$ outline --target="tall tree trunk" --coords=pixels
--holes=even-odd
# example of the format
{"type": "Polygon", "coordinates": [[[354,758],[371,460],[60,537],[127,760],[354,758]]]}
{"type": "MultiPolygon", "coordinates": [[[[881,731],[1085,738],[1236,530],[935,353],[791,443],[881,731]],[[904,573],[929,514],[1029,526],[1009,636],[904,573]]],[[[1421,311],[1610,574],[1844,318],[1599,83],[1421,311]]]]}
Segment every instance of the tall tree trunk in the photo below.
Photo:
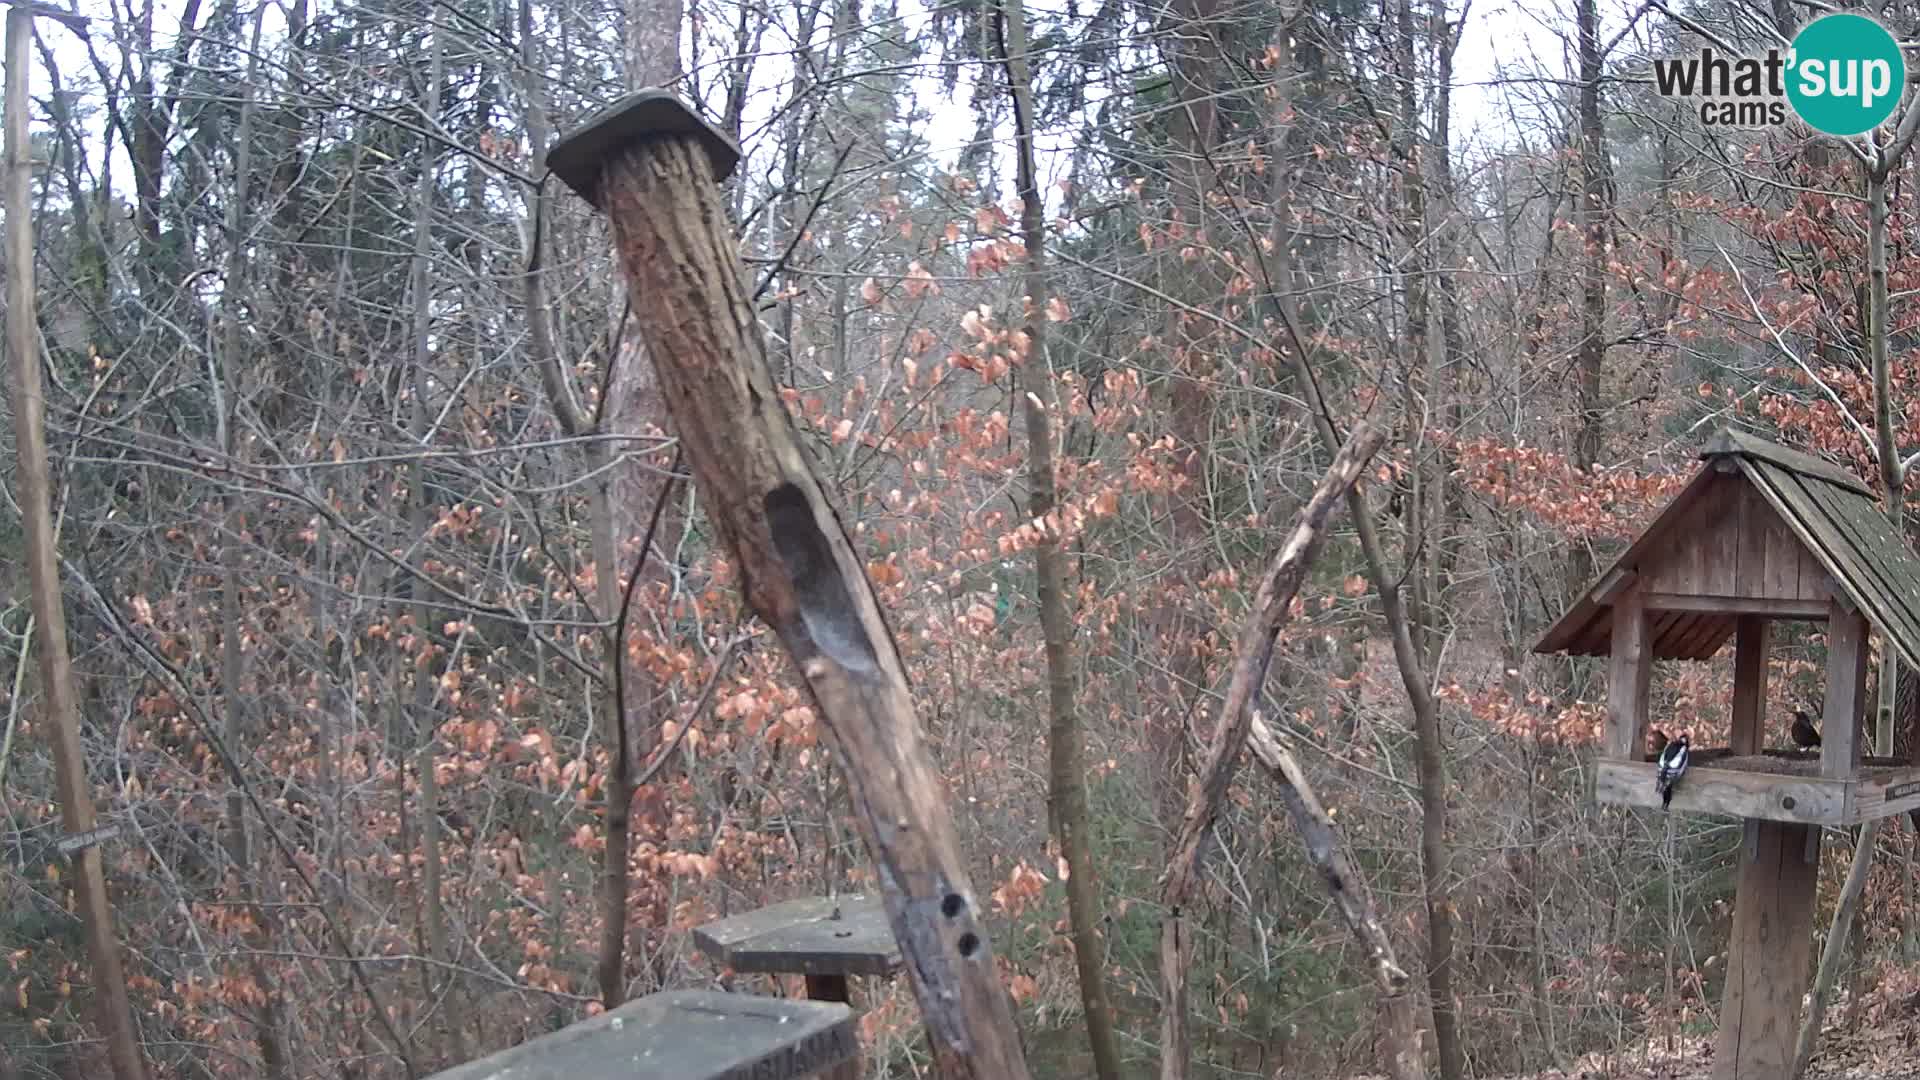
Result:
{"type": "MultiPolygon", "coordinates": [[[[613,467],[599,470],[591,509],[599,618],[608,623],[603,651],[603,677],[611,682],[609,757],[607,848],[603,863],[603,904],[606,914],[599,971],[603,1002],[610,1008],[624,999],[624,974],[612,962],[626,947],[631,872],[629,865],[631,832],[663,844],[668,812],[657,782],[636,791],[632,775],[636,762],[650,760],[658,748],[664,708],[663,691],[645,665],[629,662],[627,639],[636,612],[652,611],[652,605],[633,603],[634,594],[665,574],[665,561],[650,561],[648,551],[634,549],[657,505],[666,511],[655,530],[664,538],[679,536],[684,524],[683,510],[666,499],[670,480],[655,454],[634,453],[651,428],[670,426],[654,368],[638,335],[631,335],[613,356],[596,429],[615,438],[594,444],[606,452],[613,467]]],[[[630,81],[636,86],[666,87],[677,83],[683,74],[680,47],[685,10],[682,0],[632,0],[628,63],[630,81]]],[[[665,982],[664,950],[649,950],[647,972],[654,985],[665,982]]]]}
{"type": "MultiPolygon", "coordinates": [[[[80,734],[80,716],[53,529],[50,463],[45,431],[45,398],[36,318],[31,190],[33,167],[29,134],[29,67],[33,28],[30,10],[16,5],[7,10],[5,65],[6,249],[7,341],[12,379],[11,400],[15,428],[16,494],[23,533],[33,619],[41,634],[37,641],[44,714],[50,726],[62,828],[69,834],[83,833],[95,827],[95,809],[80,734]]],[[[94,843],[75,854],[74,888],[92,972],[94,1002],[115,1080],[144,1080],[145,1069],[128,999],[100,846],[94,843]]]]}
{"type": "MultiPolygon", "coordinates": [[[[244,460],[247,448],[237,429],[241,403],[246,395],[245,320],[252,294],[248,265],[252,154],[257,113],[256,88],[264,7],[255,13],[248,69],[233,149],[234,183],[227,223],[227,259],[221,294],[222,320],[218,371],[214,372],[219,442],[230,467],[244,460]]],[[[262,904],[250,849],[245,797],[236,782],[228,793],[226,807],[226,847],[233,873],[250,908],[254,926],[245,934],[250,951],[246,964],[262,996],[255,1022],[255,1039],[266,1075],[275,1080],[287,1076],[287,1062],[280,1035],[281,995],[277,982],[268,975],[263,960],[277,929],[273,911],[262,904]]],[[[221,685],[225,708],[224,739],[237,758],[251,735],[246,717],[245,660],[242,650],[244,517],[235,487],[228,485],[222,496],[225,535],[222,539],[221,685]]]]}
{"type": "Polygon", "coordinates": [[[1432,613],[1426,564],[1431,560],[1429,478],[1424,458],[1425,422],[1430,401],[1429,382],[1433,373],[1429,264],[1434,261],[1428,206],[1428,153],[1419,136],[1422,122],[1416,91],[1419,75],[1412,0],[1398,0],[1392,7],[1394,76],[1400,117],[1394,133],[1393,149],[1402,187],[1401,238],[1403,244],[1401,283],[1405,299],[1404,362],[1401,378],[1406,444],[1416,461],[1405,477],[1409,488],[1404,497],[1408,567],[1406,605],[1416,648],[1423,657],[1431,655],[1432,613]]]}
{"type": "MultiPolygon", "coordinates": [[[[1056,531],[1049,524],[1034,547],[1037,598],[1045,646],[1049,706],[1050,818],[1066,867],[1065,881],[1072,938],[1095,1075],[1105,1080],[1120,1080],[1121,1065],[1103,973],[1104,947],[1099,934],[1100,902],[1092,852],[1084,770],[1083,738],[1078,716],[1066,577],[1056,531]]],[[[1051,396],[1051,367],[1047,344],[1047,307],[1051,294],[1046,262],[1046,229],[1034,147],[1036,117],[1027,52],[1027,27],[1023,0],[1001,0],[1002,52],[1013,107],[1022,231],[1026,250],[1025,298],[1028,353],[1016,369],[1015,393],[1022,395],[1028,447],[1029,517],[1046,523],[1056,506],[1052,427],[1042,395],[1051,396]]]]}
{"type": "MultiPolygon", "coordinates": [[[[594,478],[588,493],[589,545],[596,572],[594,607],[602,625],[599,699],[594,703],[609,764],[603,803],[605,837],[599,883],[601,926],[595,969],[602,1004],[610,1010],[626,1000],[635,761],[649,760],[657,748],[659,724],[649,722],[658,691],[645,667],[627,662],[625,634],[629,592],[641,586],[639,579],[623,590],[622,539],[640,539],[640,529],[631,526],[636,506],[653,507],[667,497],[663,479],[644,460],[624,465],[618,460],[628,440],[595,438],[602,435],[640,435],[649,420],[665,420],[652,367],[637,339],[623,350],[617,337],[609,343],[610,385],[593,412],[583,407],[560,361],[541,247],[551,198],[541,189],[529,192],[525,271],[521,280],[533,357],[548,401],[564,434],[585,440],[588,471],[594,478]]],[[[535,34],[531,0],[518,0],[517,12],[527,136],[536,159],[544,159],[551,134],[539,42],[535,34]]],[[[635,85],[664,85],[678,75],[678,4],[667,0],[659,10],[672,9],[675,29],[668,42],[654,26],[629,39],[654,45],[629,57],[635,85]]],[[[640,814],[643,829],[658,825],[660,804],[647,799],[640,814]]],[[[636,551],[631,573],[638,576],[647,565],[646,551],[636,551]]],[[[639,22],[650,5],[637,0],[633,17],[639,22]]]]}
{"type": "MultiPolygon", "coordinates": [[[[1213,325],[1184,308],[1171,312],[1166,340],[1171,343],[1168,428],[1183,452],[1178,467],[1186,485],[1168,498],[1168,538],[1174,564],[1146,621],[1154,640],[1147,645],[1166,656],[1163,672],[1155,677],[1158,705],[1147,718],[1150,779],[1158,821],[1171,833],[1178,825],[1185,801],[1182,781],[1189,717],[1195,712],[1206,674],[1199,644],[1208,627],[1192,610],[1194,589],[1211,569],[1208,517],[1211,433],[1215,403],[1208,384],[1214,375],[1213,325]]],[[[1223,20],[1221,0],[1176,0],[1164,18],[1161,37],[1170,64],[1178,106],[1168,117],[1173,145],[1170,186],[1179,242],[1203,253],[1192,265],[1177,269],[1173,290],[1197,309],[1219,302],[1222,290],[1214,259],[1204,243],[1210,195],[1216,188],[1213,163],[1219,137],[1218,78],[1223,66],[1215,37],[1223,20]]]]}
{"type": "MultiPolygon", "coordinates": [[[[1459,28],[1448,23],[1447,0],[1436,0],[1428,17],[1433,30],[1436,71],[1431,134],[1422,163],[1426,169],[1427,214],[1430,251],[1425,263],[1429,277],[1427,343],[1428,415],[1446,436],[1458,437],[1463,420],[1463,407],[1455,386],[1455,367],[1462,350],[1459,295],[1450,269],[1456,258],[1457,227],[1450,140],[1451,83],[1459,28]]],[[[1421,546],[1426,554],[1423,589],[1431,623],[1439,623],[1459,548],[1450,532],[1456,511],[1454,488],[1449,480],[1454,468],[1444,443],[1432,446],[1424,432],[1418,445],[1428,447],[1423,467],[1428,504],[1421,546]]],[[[1446,635],[1430,628],[1423,657],[1430,671],[1437,669],[1446,635]]]]}
{"type": "Polygon", "coordinates": [[[672,87],[682,76],[681,39],[685,17],[684,0],[629,0],[626,61],[629,88],[656,87],[672,87]]]}
{"type": "MultiPolygon", "coordinates": [[[[1901,412],[1894,401],[1889,342],[1888,182],[1890,169],[1885,166],[1868,171],[1868,296],[1869,306],[1868,329],[1869,357],[1875,397],[1876,452],[1886,496],[1886,514],[1896,536],[1906,539],[1904,492],[1906,474],[1900,454],[1901,412]]],[[[1893,753],[1893,730],[1896,717],[1901,664],[1897,650],[1884,648],[1879,679],[1879,705],[1874,711],[1876,721],[1871,745],[1875,753],[1884,756],[1893,753]]],[[[1908,106],[1920,110],[1920,100],[1908,106]]]]}
{"type": "MultiPolygon", "coordinates": [[[[1584,246],[1581,283],[1580,336],[1576,354],[1576,420],[1570,464],[1581,473],[1590,473],[1600,461],[1605,429],[1605,407],[1602,378],[1606,357],[1607,250],[1607,160],[1599,94],[1603,65],[1596,0],[1576,0],[1577,45],[1579,81],[1577,114],[1580,137],[1581,182],[1579,216],[1584,246]]],[[[1584,537],[1573,538],[1566,573],[1566,596],[1574,597],[1589,586],[1596,570],[1592,553],[1584,537]]]]}
{"type": "MultiPolygon", "coordinates": [[[[433,774],[438,726],[436,676],[441,667],[430,655],[433,639],[431,592],[424,570],[408,579],[415,653],[397,658],[400,666],[412,671],[410,703],[402,712],[396,752],[402,763],[397,775],[404,778],[406,757],[415,758],[417,784],[412,816],[419,830],[422,853],[419,923],[429,963],[420,970],[424,1001],[435,1001],[440,995],[438,962],[449,960],[444,908],[440,890],[442,875],[436,779],[433,774]]],[[[424,139],[414,211],[414,248],[412,257],[413,359],[408,431],[418,458],[409,468],[408,535],[412,543],[423,544],[431,530],[426,454],[430,443],[429,373],[433,365],[432,263],[438,143],[424,139]]],[[[438,17],[430,21],[428,75],[421,103],[422,113],[439,123],[445,61],[438,17]]],[[[435,1010],[433,1023],[457,1034],[462,1027],[451,994],[442,1009],[435,1010]]],[[[409,805],[403,790],[399,805],[404,815],[409,805]]],[[[395,694],[405,686],[396,669],[395,694]]]]}

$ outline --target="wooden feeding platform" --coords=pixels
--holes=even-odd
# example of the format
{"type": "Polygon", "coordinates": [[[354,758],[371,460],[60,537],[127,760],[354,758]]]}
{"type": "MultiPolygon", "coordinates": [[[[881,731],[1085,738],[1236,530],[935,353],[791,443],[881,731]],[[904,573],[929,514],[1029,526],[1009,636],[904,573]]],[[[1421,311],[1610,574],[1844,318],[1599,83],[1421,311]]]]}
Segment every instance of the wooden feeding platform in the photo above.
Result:
{"type": "Polygon", "coordinates": [[[793,900],[710,923],[693,930],[696,945],[715,962],[738,973],[799,974],[806,977],[809,999],[846,1002],[848,976],[890,977],[899,971],[903,957],[879,898],[856,894],[830,898],[812,897],[793,900]]]}
{"type": "MultiPolygon", "coordinates": [[[[800,898],[709,923],[693,930],[696,945],[717,963],[737,973],[803,974],[809,1000],[850,1003],[850,976],[890,977],[900,970],[903,956],[879,898],[855,894],[836,897],[800,898]]],[[[857,1056],[829,1075],[835,1080],[860,1076],[860,1064],[857,1056]]]]}
{"type": "Polygon", "coordinates": [[[856,1059],[857,1045],[852,1012],[846,1005],[704,991],[676,991],[653,994],[507,1050],[438,1074],[431,1080],[806,1080],[856,1059]]]}
{"type": "MultiPolygon", "coordinates": [[[[1736,754],[1728,747],[1690,748],[1691,763],[1685,781],[1674,789],[1671,810],[1826,826],[1849,826],[1920,807],[1920,771],[1890,758],[1863,757],[1855,776],[1839,779],[1822,776],[1819,752],[1770,749],[1757,754],[1736,754]]],[[[1662,806],[1655,784],[1657,768],[1650,753],[1643,761],[1602,760],[1596,764],[1596,797],[1602,803],[1653,808],[1662,806]]]]}
{"type": "Polygon", "coordinates": [[[1875,631],[1903,662],[1920,668],[1920,565],[1863,481],[1830,462],[1731,430],[1720,433],[1701,454],[1706,464],[1650,525],[1537,643],[1535,652],[1608,657],[1608,703],[1594,792],[1602,804],[1658,808],[1657,767],[1649,755],[1651,666],[1658,659],[1709,660],[1731,639],[1735,646],[1730,746],[1696,748],[1667,809],[1741,818],[1745,826],[1714,1080],[1790,1080],[1800,1003],[1807,984],[1821,827],[1857,824],[1920,807],[1920,770],[1910,761],[1863,757],[1869,636],[1875,631]],[[1767,663],[1772,623],[1779,621],[1823,621],[1828,651],[1819,749],[1804,751],[1766,747],[1767,663]]]}

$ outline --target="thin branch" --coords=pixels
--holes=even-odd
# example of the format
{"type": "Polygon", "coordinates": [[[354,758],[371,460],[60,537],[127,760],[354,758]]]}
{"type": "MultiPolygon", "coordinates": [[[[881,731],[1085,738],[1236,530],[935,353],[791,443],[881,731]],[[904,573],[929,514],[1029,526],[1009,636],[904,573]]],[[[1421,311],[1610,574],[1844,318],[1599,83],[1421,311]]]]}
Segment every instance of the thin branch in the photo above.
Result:
{"type": "Polygon", "coordinates": [[[1739,284],[1755,317],[1773,338],[1780,351],[1791,359],[1806,374],[1810,381],[1824,393],[1870,449],[1877,461],[1879,454],[1875,438],[1854,416],[1839,396],[1788,344],[1780,333],[1762,311],[1744,276],[1725,248],[1715,241],[1715,245],[1739,284]]]}

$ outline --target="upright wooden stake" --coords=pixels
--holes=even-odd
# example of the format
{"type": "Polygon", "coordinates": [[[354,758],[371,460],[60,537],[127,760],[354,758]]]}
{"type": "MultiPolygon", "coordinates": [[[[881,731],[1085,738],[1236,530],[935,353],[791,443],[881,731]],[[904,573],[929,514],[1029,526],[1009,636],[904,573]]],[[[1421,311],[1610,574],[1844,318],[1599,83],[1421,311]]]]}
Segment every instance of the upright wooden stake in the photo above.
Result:
{"type": "Polygon", "coordinates": [[[971,1080],[1026,1080],[1028,1073],[1008,998],[1000,984],[978,897],[971,887],[942,783],[922,740],[901,660],[864,568],[822,485],[769,371],[762,334],[746,289],[735,238],[717,184],[737,164],[738,149],[666,92],[652,90],[619,101],[554,146],[547,163],[568,185],[608,213],[639,329],[700,495],[721,542],[734,559],[748,605],[775,631],[793,661],[839,756],[905,969],[920,1005],[940,1075],[971,1080]]]}
{"type": "Polygon", "coordinates": [[[1749,828],[1757,834],[1757,852],[1742,852],[1713,1080],[1790,1080],[1801,999],[1807,983],[1818,863],[1803,856],[1808,846],[1818,844],[1818,827],[1772,821],[1748,822],[1749,828]]]}
{"type": "MultiPolygon", "coordinates": [[[[95,827],[95,815],[79,732],[79,710],[69,650],[52,523],[49,457],[45,435],[45,397],[39,360],[32,233],[29,71],[33,13],[23,7],[9,6],[6,20],[5,117],[8,350],[10,354],[18,481],[17,495],[22,517],[43,699],[43,714],[50,723],[62,824],[68,834],[84,833],[95,827]]],[[[95,1003],[115,1080],[143,1080],[144,1070],[130,1012],[99,845],[88,845],[76,853],[74,886],[92,970],[95,1003]]]]}

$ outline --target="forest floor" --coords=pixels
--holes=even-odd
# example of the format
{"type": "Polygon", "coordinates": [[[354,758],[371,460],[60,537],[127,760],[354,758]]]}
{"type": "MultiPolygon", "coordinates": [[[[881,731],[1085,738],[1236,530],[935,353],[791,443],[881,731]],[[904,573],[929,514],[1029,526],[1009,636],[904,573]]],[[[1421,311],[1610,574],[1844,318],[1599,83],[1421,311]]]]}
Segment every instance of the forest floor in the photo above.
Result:
{"type": "MultiPolygon", "coordinates": [[[[1807,1073],[1808,1080],[1920,1080],[1920,994],[1902,989],[1868,995],[1860,1009],[1848,1009],[1843,1003],[1829,1010],[1829,1021],[1807,1073]]],[[[1640,1053],[1605,1057],[1590,1054],[1570,1068],[1507,1080],[1711,1080],[1714,1062],[1714,1039],[1711,1035],[1678,1038],[1669,1046],[1665,1039],[1656,1039],[1640,1053]]]]}

